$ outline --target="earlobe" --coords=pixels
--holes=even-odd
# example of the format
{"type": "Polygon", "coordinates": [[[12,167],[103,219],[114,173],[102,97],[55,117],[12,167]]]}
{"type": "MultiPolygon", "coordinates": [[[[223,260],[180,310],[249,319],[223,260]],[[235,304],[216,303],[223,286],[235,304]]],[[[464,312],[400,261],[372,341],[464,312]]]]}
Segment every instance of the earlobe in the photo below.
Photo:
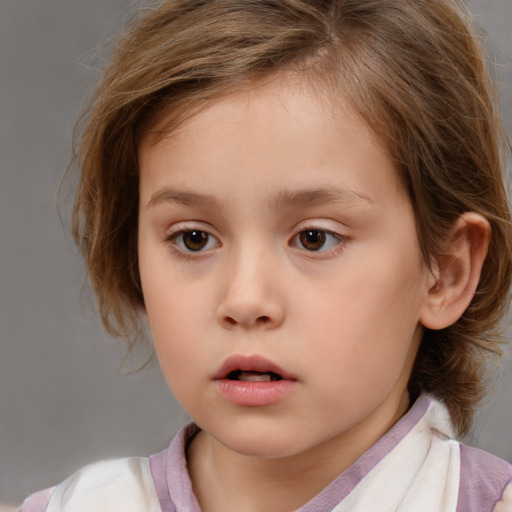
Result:
{"type": "Polygon", "coordinates": [[[436,267],[429,277],[428,289],[420,316],[420,321],[425,327],[436,330],[445,328],[456,322],[462,315],[471,302],[477,287],[490,240],[490,226],[487,220],[479,214],[472,212],[467,212],[459,217],[446,244],[443,252],[436,260],[436,267]]]}

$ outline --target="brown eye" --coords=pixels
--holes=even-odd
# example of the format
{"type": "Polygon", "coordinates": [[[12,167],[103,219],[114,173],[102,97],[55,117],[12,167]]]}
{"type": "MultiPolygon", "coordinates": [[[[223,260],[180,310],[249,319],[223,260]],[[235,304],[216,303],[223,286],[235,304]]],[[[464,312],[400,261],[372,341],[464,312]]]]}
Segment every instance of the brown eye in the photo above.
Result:
{"type": "Polygon", "coordinates": [[[326,234],[324,231],[316,230],[307,230],[299,232],[299,239],[302,246],[306,249],[310,251],[317,251],[321,249],[324,245],[326,240],[326,234]]]}
{"type": "Polygon", "coordinates": [[[211,250],[213,250],[221,246],[221,244],[217,238],[206,231],[199,229],[184,229],[171,234],[167,237],[166,241],[178,249],[179,253],[198,254],[209,254],[211,250]]]}
{"type": "Polygon", "coordinates": [[[187,231],[182,234],[182,243],[185,248],[190,251],[195,252],[203,250],[207,246],[209,239],[210,235],[203,231],[195,231],[187,231]]]}

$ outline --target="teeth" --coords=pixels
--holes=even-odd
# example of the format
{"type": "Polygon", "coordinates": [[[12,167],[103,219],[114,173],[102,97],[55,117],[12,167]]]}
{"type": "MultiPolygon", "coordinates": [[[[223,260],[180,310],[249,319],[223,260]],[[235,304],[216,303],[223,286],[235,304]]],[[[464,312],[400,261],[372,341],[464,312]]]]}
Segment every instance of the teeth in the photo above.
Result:
{"type": "Polygon", "coordinates": [[[282,376],[273,372],[246,371],[240,370],[233,370],[225,377],[230,380],[242,381],[253,382],[264,382],[277,381],[282,380],[282,376]]]}
{"type": "Polygon", "coordinates": [[[238,376],[238,381],[261,382],[268,382],[272,380],[271,375],[267,373],[263,373],[247,371],[241,371],[238,376]]]}

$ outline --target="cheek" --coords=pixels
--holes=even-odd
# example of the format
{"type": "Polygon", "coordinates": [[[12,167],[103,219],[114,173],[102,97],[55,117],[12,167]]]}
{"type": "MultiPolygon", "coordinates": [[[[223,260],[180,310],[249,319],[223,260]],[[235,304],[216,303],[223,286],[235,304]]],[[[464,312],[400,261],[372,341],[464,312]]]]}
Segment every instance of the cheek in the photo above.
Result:
{"type": "Polygon", "coordinates": [[[176,288],[157,286],[146,286],[144,294],[147,314],[155,347],[158,353],[173,352],[184,350],[188,345],[187,340],[197,323],[195,322],[190,296],[181,297],[176,288]]]}
{"type": "Polygon", "coordinates": [[[420,283],[418,278],[419,270],[399,272],[392,268],[381,267],[373,270],[348,269],[345,275],[337,279],[333,279],[325,286],[305,295],[302,300],[302,306],[297,316],[308,321],[310,330],[317,330],[320,337],[324,332],[327,337],[340,336],[353,341],[355,349],[369,336],[373,335],[378,338],[392,339],[396,337],[400,339],[410,339],[418,322],[421,300],[420,283]]]}
{"type": "Polygon", "coordinates": [[[183,286],[180,282],[179,274],[171,263],[170,258],[166,251],[159,247],[152,241],[144,245],[139,243],[139,264],[142,288],[146,310],[156,347],[164,340],[168,341],[174,338],[189,320],[191,313],[191,304],[195,300],[194,293],[194,288],[187,289],[187,293],[183,293],[183,286]]]}
{"type": "Polygon", "coordinates": [[[140,257],[141,279],[146,312],[155,349],[164,372],[166,375],[166,368],[176,360],[174,353],[186,345],[181,338],[184,325],[187,321],[186,299],[180,300],[178,289],[166,273],[161,271],[159,265],[151,265],[145,254],[140,257]]]}
{"type": "Polygon", "coordinates": [[[197,346],[197,340],[193,332],[196,323],[189,317],[183,308],[183,304],[168,297],[154,303],[154,309],[149,304],[147,309],[153,342],[161,370],[169,387],[184,409],[190,412],[188,404],[191,398],[191,393],[194,388],[195,380],[198,376],[197,369],[203,365],[200,360],[201,348],[197,346]]]}
{"type": "Polygon", "coordinates": [[[396,267],[368,265],[365,270],[355,269],[346,273],[343,278],[332,281],[318,293],[304,301],[296,318],[302,318],[303,332],[308,331],[310,339],[318,340],[309,347],[308,360],[319,367],[325,369],[325,380],[338,380],[350,391],[354,384],[373,386],[380,381],[384,383],[394,381],[403,370],[411,349],[415,351],[418,334],[418,319],[421,302],[420,273],[419,266],[405,261],[398,273],[396,267]]]}
{"type": "Polygon", "coordinates": [[[211,330],[211,326],[206,324],[211,316],[206,313],[212,309],[208,295],[200,292],[201,287],[182,287],[179,277],[167,278],[158,272],[151,271],[142,279],[147,315],[154,345],[162,370],[170,387],[175,391],[177,387],[186,382],[191,382],[190,376],[195,374],[193,369],[202,366],[201,358],[206,351],[203,345],[208,343],[205,333],[211,330]]]}

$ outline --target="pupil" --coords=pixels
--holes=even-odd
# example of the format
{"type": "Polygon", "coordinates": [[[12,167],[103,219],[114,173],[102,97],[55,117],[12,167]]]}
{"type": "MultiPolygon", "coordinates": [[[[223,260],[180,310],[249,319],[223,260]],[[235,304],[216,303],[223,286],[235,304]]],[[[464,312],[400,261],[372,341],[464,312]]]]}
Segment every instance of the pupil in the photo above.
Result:
{"type": "Polygon", "coordinates": [[[300,233],[300,239],[301,243],[305,248],[313,251],[318,250],[324,245],[326,237],[325,233],[321,231],[317,230],[308,230],[300,233]]]}
{"type": "Polygon", "coordinates": [[[208,234],[202,231],[191,231],[183,233],[183,241],[185,245],[189,250],[194,251],[198,251],[204,248],[208,241],[208,234]]]}

